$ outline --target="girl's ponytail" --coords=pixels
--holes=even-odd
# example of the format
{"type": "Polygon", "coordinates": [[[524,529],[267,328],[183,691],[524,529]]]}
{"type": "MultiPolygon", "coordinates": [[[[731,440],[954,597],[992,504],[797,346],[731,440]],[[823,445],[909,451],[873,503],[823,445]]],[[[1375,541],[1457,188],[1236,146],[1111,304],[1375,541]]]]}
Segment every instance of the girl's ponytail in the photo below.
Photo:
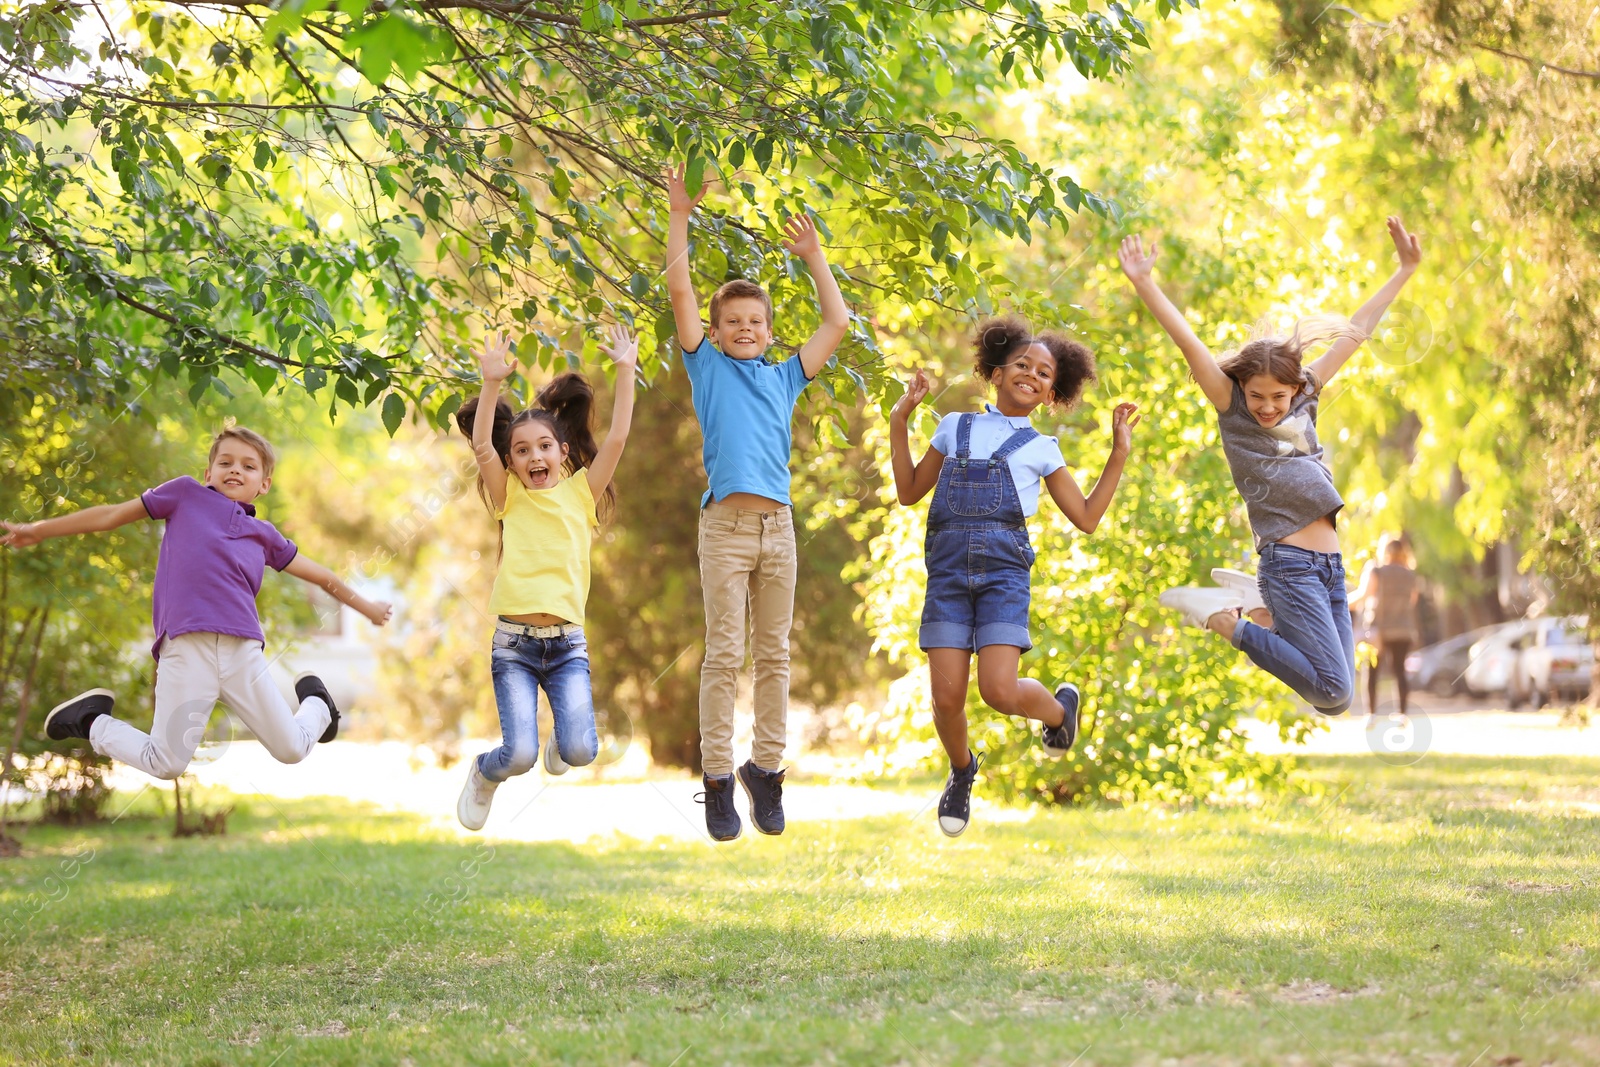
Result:
{"type": "MultiPolygon", "coordinates": [[[[578,372],[567,372],[556,376],[536,393],[534,411],[547,417],[554,429],[558,440],[567,446],[569,474],[591,467],[599,452],[591,424],[594,405],[594,389],[585,377],[578,372]]],[[[597,518],[609,518],[615,506],[614,479],[596,502],[597,518]]]]}
{"type": "MultiPolygon", "coordinates": [[[[491,444],[502,465],[509,467],[508,459],[510,448],[511,429],[514,416],[512,409],[506,400],[497,397],[494,422],[491,432],[491,444]]],[[[473,428],[481,396],[473,396],[457,409],[456,418],[458,429],[472,442],[473,428]]],[[[480,473],[477,480],[480,498],[492,513],[494,508],[480,473]]]]}

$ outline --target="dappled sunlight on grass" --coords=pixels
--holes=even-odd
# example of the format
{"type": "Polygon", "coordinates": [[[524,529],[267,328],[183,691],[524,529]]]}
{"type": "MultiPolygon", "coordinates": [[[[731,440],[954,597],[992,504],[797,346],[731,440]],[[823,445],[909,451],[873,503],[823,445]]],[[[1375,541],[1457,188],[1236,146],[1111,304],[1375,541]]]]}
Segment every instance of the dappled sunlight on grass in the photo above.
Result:
{"type": "Polygon", "coordinates": [[[0,867],[4,906],[13,908],[76,841],[100,842],[66,894],[24,925],[0,967],[9,1006],[0,1045],[31,1061],[67,1054],[154,1064],[214,1058],[264,1064],[291,1048],[294,1062],[550,1062],[700,1062],[1065,1062],[1129,1064],[1176,1056],[1209,1064],[1467,1062],[1487,1045],[1528,1062],[1582,1063],[1582,1037],[1600,1027],[1591,957],[1600,936],[1600,822],[1558,801],[1591,788],[1591,761],[1432,757],[1407,770],[1353,757],[1308,760],[1310,790],[1225,809],[1037,810],[1023,820],[979,819],[962,839],[944,840],[928,814],[793,824],[782,839],[742,839],[729,848],[691,841],[565,843],[462,839],[409,816],[342,802],[239,797],[228,837],[174,842],[138,808],[114,828],[29,830],[26,857],[0,867]],[[113,960],[117,982],[95,978],[113,960]]]}

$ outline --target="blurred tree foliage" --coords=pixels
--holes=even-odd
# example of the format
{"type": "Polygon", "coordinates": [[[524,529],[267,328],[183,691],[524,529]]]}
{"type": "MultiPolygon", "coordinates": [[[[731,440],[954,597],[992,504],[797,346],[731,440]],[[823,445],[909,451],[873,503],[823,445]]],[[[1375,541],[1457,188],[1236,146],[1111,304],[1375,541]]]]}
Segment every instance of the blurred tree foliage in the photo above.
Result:
{"type": "Polygon", "coordinates": [[[1600,46],[1593,4],[1572,0],[1436,0],[1400,5],[1352,4],[1316,18],[1312,5],[1280,0],[1289,44],[1311,80],[1336,79],[1357,131],[1400,141],[1408,154],[1432,160],[1451,237],[1480,244],[1483,257],[1463,273],[1462,292],[1471,294],[1472,349],[1495,367],[1507,416],[1499,426],[1499,471],[1481,470],[1479,477],[1500,485],[1497,495],[1462,515],[1480,537],[1516,537],[1528,551],[1525,563],[1551,578],[1560,610],[1588,613],[1600,638],[1600,428],[1600,125],[1600,46]]]}
{"type": "MultiPolygon", "coordinates": [[[[192,396],[233,388],[221,371],[232,367],[266,391],[286,377],[337,406],[378,406],[391,434],[410,409],[447,425],[473,337],[485,321],[526,327],[522,358],[558,362],[566,329],[604,317],[636,319],[666,337],[665,292],[657,277],[665,213],[659,175],[667,162],[687,159],[692,184],[720,180],[727,195],[702,213],[694,267],[708,286],[735,274],[763,279],[781,306],[806,304],[811,282],[776,241],[782,215],[816,212],[855,300],[963,304],[987,284],[966,246],[974,233],[1064,230],[1069,213],[1104,202],[962,117],[965,104],[1028,82],[1058,59],[1095,78],[1126,70],[1147,36],[1135,4],[1112,2],[808,0],[711,6],[678,1],[523,5],[474,0],[416,2],[139,0],[115,9],[88,3],[25,3],[0,16],[0,54],[12,74],[0,96],[0,266],[8,275],[0,335],[15,354],[2,383],[28,393],[128,396],[157,374],[184,379],[192,396]]],[[[861,320],[827,381],[845,400],[874,380],[870,324],[861,320]]],[[[1147,10],[1166,17],[1181,0],[1153,0],[1147,10]]]]}

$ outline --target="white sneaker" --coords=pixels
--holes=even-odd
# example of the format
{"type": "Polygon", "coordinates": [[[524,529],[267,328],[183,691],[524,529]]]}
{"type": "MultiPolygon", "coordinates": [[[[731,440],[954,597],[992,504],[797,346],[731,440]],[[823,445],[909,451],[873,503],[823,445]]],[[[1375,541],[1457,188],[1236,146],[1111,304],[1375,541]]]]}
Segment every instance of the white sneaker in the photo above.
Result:
{"type": "Polygon", "coordinates": [[[1221,587],[1238,593],[1243,599],[1242,610],[1247,616],[1251,611],[1267,608],[1260,595],[1257,576],[1246,572],[1229,568],[1218,567],[1212,569],[1211,576],[1221,587]]]}
{"type": "Polygon", "coordinates": [[[571,767],[564,761],[559,752],[553,730],[544,745],[542,758],[545,771],[549,774],[557,776],[565,774],[571,767]]]}
{"type": "Polygon", "coordinates": [[[1207,623],[1212,616],[1220,612],[1241,609],[1243,599],[1232,590],[1186,586],[1169,589],[1160,595],[1159,603],[1164,607],[1182,612],[1186,623],[1202,629],[1209,629],[1207,623]]]}
{"type": "Polygon", "coordinates": [[[476,756],[470,761],[468,778],[458,801],[458,819],[465,828],[476,831],[484,827],[498,783],[489,780],[481,774],[476,756]]]}

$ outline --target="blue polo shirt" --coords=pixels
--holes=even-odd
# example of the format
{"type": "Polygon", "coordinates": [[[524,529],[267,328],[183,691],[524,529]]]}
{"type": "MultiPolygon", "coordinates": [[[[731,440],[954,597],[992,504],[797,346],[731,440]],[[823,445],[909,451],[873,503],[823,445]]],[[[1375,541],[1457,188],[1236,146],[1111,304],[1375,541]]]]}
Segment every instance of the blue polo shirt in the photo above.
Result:
{"type": "Polygon", "coordinates": [[[684,351],[684,362],[692,387],[693,405],[703,433],[703,460],[710,487],[701,499],[701,507],[737,492],[751,493],[790,504],[791,425],[795,403],[810,381],[797,355],[776,364],[763,357],[742,361],[725,355],[706,337],[695,351],[684,351]]]}

